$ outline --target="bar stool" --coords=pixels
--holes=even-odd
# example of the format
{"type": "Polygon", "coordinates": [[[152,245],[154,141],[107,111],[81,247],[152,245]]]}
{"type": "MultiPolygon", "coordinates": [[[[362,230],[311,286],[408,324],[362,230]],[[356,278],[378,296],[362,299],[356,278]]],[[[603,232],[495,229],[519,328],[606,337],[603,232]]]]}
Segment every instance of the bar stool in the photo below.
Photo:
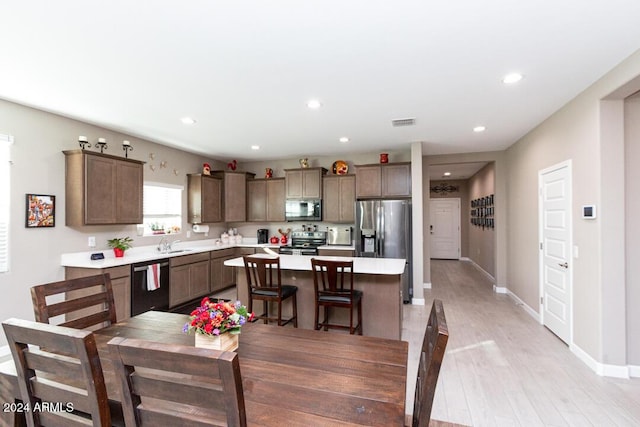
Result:
{"type": "Polygon", "coordinates": [[[334,261],[312,258],[311,261],[314,281],[315,299],[315,319],[314,328],[319,331],[322,327],[326,332],[329,328],[348,329],[351,335],[357,331],[362,336],[362,291],[353,289],[353,261],[334,261]],[[343,325],[329,322],[329,312],[332,307],[349,308],[349,325],[343,325]],[[357,305],[358,316],[357,325],[353,325],[354,309],[357,305]],[[324,320],[319,323],[319,315],[320,307],[324,307],[324,320]]]}
{"type": "Polygon", "coordinates": [[[271,320],[277,321],[279,326],[283,326],[291,322],[297,329],[297,298],[296,300],[297,287],[292,285],[282,285],[280,267],[280,257],[269,257],[250,255],[243,256],[247,279],[248,293],[249,297],[248,306],[248,312],[253,312],[253,300],[259,300],[263,301],[263,314],[254,318],[259,319],[263,319],[266,325],[271,320]],[[283,301],[291,297],[292,299],[292,317],[284,321],[282,320],[282,307],[283,301]],[[269,302],[277,303],[277,317],[273,317],[269,316],[269,302]]]}

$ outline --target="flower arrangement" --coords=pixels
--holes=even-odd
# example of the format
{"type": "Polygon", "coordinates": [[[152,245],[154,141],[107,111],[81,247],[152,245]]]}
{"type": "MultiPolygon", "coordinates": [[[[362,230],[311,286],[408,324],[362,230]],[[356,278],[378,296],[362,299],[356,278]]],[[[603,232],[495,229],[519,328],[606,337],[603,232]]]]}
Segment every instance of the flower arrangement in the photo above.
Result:
{"type": "Polygon", "coordinates": [[[193,331],[197,334],[216,336],[228,332],[231,334],[239,334],[243,325],[248,321],[252,321],[254,317],[254,313],[248,313],[247,308],[238,301],[232,303],[223,301],[213,302],[207,297],[201,300],[201,305],[192,311],[190,315],[190,320],[183,326],[183,332],[188,333],[193,331]]]}

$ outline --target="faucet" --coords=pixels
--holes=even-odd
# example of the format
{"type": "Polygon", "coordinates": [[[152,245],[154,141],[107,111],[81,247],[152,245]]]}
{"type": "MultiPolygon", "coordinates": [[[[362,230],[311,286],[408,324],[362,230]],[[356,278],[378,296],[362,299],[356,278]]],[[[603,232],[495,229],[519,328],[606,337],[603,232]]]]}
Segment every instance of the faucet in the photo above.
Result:
{"type": "Polygon", "coordinates": [[[172,242],[170,242],[166,236],[163,236],[157,247],[157,250],[162,253],[167,253],[171,251],[172,249],[172,245],[177,243],[181,241],[180,240],[176,240],[172,242]]]}

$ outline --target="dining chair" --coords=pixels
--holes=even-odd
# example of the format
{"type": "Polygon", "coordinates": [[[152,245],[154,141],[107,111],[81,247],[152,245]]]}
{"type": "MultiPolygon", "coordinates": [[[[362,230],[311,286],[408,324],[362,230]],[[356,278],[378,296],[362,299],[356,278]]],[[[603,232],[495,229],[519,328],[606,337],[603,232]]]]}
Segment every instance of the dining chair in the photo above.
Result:
{"type": "Polygon", "coordinates": [[[89,329],[93,330],[100,329],[116,322],[116,311],[111,280],[109,273],[54,282],[31,287],[31,294],[36,322],[51,323],[51,319],[57,316],[64,315],[64,320],[57,324],[77,329],[89,329]]]}
{"type": "Polygon", "coordinates": [[[432,405],[441,366],[444,356],[449,334],[442,301],[434,298],[420,353],[415,395],[412,426],[417,427],[428,426],[430,420],[432,405]]]}
{"type": "Polygon", "coordinates": [[[129,427],[190,425],[191,426],[246,426],[245,406],[239,360],[237,353],[128,338],[117,337],[110,340],[108,344],[121,396],[125,425],[129,427]]]}
{"type": "Polygon", "coordinates": [[[363,295],[362,291],[354,289],[353,260],[345,261],[325,260],[313,258],[311,260],[314,284],[315,298],[315,321],[314,326],[317,331],[323,328],[326,332],[329,328],[348,329],[351,335],[358,331],[359,336],[363,334],[362,315],[362,301],[363,295]],[[349,325],[330,323],[329,315],[331,308],[347,308],[349,312],[349,325]],[[324,313],[324,320],[319,322],[319,313],[322,306],[324,313]],[[357,323],[354,327],[354,309],[357,309],[357,323]]]}
{"type": "Polygon", "coordinates": [[[3,328],[16,367],[19,389],[23,405],[28,405],[29,410],[22,411],[28,426],[55,425],[71,426],[78,425],[110,426],[112,421],[100,359],[92,332],[12,318],[3,322],[3,328]]]}
{"type": "Polygon", "coordinates": [[[263,314],[255,317],[256,320],[262,319],[266,325],[271,321],[277,321],[279,327],[287,324],[293,322],[294,327],[298,327],[297,316],[297,301],[296,296],[298,288],[292,285],[283,285],[281,280],[280,257],[271,257],[246,255],[243,256],[249,297],[248,306],[248,312],[253,312],[253,301],[258,300],[263,302],[263,314]],[[282,319],[282,309],[283,301],[289,298],[292,300],[292,314],[290,318],[285,320],[282,319]],[[269,302],[277,304],[277,317],[269,316],[269,302]]]}

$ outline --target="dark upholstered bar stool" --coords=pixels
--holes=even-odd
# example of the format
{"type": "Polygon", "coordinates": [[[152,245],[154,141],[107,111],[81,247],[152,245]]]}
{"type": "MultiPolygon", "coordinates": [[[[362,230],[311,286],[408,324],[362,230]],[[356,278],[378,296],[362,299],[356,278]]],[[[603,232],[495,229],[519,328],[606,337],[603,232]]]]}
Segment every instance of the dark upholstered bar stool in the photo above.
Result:
{"type": "Polygon", "coordinates": [[[2,324],[15,363],[21,397],[24,404],[28,404],[31,409],[23,411],[28,425],[38,426],[43,425],[63,425],[67,426],[78,425],[111,426],[112,421],[102,369],[94,337],[92,332],[18,319],[8,319],[2,324]]]}
{"type": "Polygon", "coordinates": [[[423,341],[419,362],[418,372],[415,393],[412,427],[420,427],[429,425],[432,405],[440,369],[444,356],[449,334],[442,301],[436,299],[433,302],[423,341]]]}
{"type": "Polygon", "coordinates": [[[117,322],[113,291],[110,276],[107,272],[98,275],[55,282],[35,286],[31,288],[31,294],[36,322],[51,323],[50,319],[61,315],[65,316],[64,321],[58,325],[78,329],[84,329],[97,330],[117,322]],[[48,297],[62,297],[56,299],[57,302],[48,303],[48,297]]]}
{"type": "Polygon", "coordinates": [[[326,331],[330,328],[348,329],[351,335],[357,332],[362,336],[362,292],[353,288],[353,261],[334,261],[311,258],[314,282],[315,298],[315,329],[318,330],[322,328],[326,331]],[[347,308],[349,312],[349,325],[330,323],[329,314],[331,308],[347,308]],[[319,323],[319,315],[320,307],[324,308],[324,320],[319,323]],[[354,327],[354,311],[357,307],[358,317],[357,323],[354,327]]]}
{"type": "Polygon", "coordinates": [[[263,314],[255,317],[258,319],[263,319],[265,324],[272,320],[277,322],[280,327],[291,322],[297,329],[297,301],[296,296],[298,287],[291,285],[283,285],[281,280],[280,261],[280,257],[271,257],[247,255],[243,257],[247,279],[248,293],[249,297],[248,306],[249,313],[253,311],[253,300],[259,300],[263,301],[263,314]],[[283,301],[291,297],[292,299],[292,316],[286,320],[282,320],[282,307],[283,301]],[[277,317],[269,316],[269,302],[277,303],[277,317]]]}

